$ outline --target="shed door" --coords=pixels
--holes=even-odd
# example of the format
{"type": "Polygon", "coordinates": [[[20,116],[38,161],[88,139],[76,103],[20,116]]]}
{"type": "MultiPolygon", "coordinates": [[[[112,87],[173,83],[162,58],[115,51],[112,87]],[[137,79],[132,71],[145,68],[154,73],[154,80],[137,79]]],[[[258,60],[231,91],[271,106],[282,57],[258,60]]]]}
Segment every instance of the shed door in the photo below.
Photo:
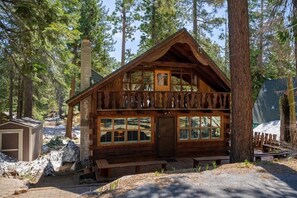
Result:
{"type": "Polygon", "coordinates": [[[0,133],[0,151],[5,154],[14,158],[19,159],[17,160],[22,160],[22,130],[20,129],[13,130],[9,129],[11,130],[1,130],[0,133]]]}
{"type": "Polygon", "coordinates": [[[157,125],[158,137],[158,155],[161,157],[170,157],[175,155],[176,135],[176,124],[175,117],[169,117],[165,116],[167,117],[160,117],[159,116],[157,125]]]}

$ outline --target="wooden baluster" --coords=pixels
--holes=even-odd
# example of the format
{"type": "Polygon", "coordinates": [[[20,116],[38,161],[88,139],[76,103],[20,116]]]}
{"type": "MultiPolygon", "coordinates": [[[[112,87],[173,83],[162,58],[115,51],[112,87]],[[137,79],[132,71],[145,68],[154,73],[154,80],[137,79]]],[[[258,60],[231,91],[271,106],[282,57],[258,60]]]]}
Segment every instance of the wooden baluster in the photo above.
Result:
{"type": "Polygon", "coordinates": [[[141,109],[142,104],[141,97],[141,93],[139,92],[137,92],[137,109],[141,109]]]}
{"type": "Polygon", "coordinates": [[[277,144],[277,139],[276,141],[277,135],[275,134],[273,134],[273,144],[277,144]]]}
{"type": "Polygon", "coordinates": [[[174,100],[175,108],[179,108],[179,92],[176,92],[174,95],[174,100]]]}
{"type": "Polygon", "coordinates": [[[218,102],[217,99],[218,94],[217,93],[213,93],[213,100],[211,101],[213,101],[212,105],[213,109],[216,109],[217,107],[218,102]]]}
{"type": "Polygon", "coordinates": [[[109,108],[110,95],[108,94],[111,92],[107,91],[104,91],[104,108],[107,109],[109,108]]]}
{"type": "Polygon", "coordinates": [[[102,108],[102,92],[98,92],[98,96],[97,101],[98,99],[97,105],[98,105],[97,109],[101,110],[102,108]]]}
{"type": "Polygon", "coordinates": [[[222,94],[221,93],[219,97],[220,105],[220,109],[224,109],[224,95],[222,94]]]}
{"type": "Polygon", "coordinates": [[[169,92],[168,94],[167,107],[168,108],[172,108],[172,92],[169,92]]]}
{"type": "Polygon", "coordinates": [[[272,134],[269,134],[268,140],[268,144],[272,144],[272,134]]]}
{"type": "Polygon", "coordinates": [[[202,97],[201,93],[196,93],[196,98],[195,96],[196,100],[196,103],[197,109],[201,109],[201,101],[202,97]]]}
{"type": "Polygon", "coordinates": [[[184,108],[184,93],[182,92],[180,92],[180,99],[179,108],[184,108]]]}
{"type": "Polygon", "coordinates": [[[267,144],[268,142],[268,134],[266,132],[265,135],[264,144],[267,144]]]}
{"type": "Polygon", "coordinates": [[[190,106],[190,108],[194,108],[195,102],[196,93],[192,92],[191,93],[190,106]]]}
{"type": "Polygon", "coordinates": [[[143,92],[143,108],[147,108],[148,107],[148,103],[147,92],[143,92]]]}
{"type": "Polygon", "coordinates": [[[155,99],[154,92],[151,92],[150,94],[150,98],[151,102],[150,100],[151,106],[151,108],[154,109],[155,107],[155,99]]]}
{"type": "Polygon", "coordinates": [[[162,107],[165,108],[166,108],[168,99],[168,95],[167,92],[162,92],[162,107]]]}
{"type": "Polygon", "coordinates": [[[223,93],[225,94],[222,94],[223,99],[222,108],[222,109],[226,109],[227,99],[227,94],[223,93]]]}
{"type": "Polygon", "coordinates": [[[261,142],[260,146],[262,149],[262,147],[264,143],[264,133],[262,133],[261,136],[261,142]]]}
{"type": "Polygon", "coordinates": [[[110,92],[111,96],[112,108],[112,109],[116,109],[116,92],[110,92]]]}
{"type": "Polygon", "coordinates": [[[207,96],[208,109],[212,109],[212,93],[208,93],[207,96]]]}
{"type": "Polygon", "coordinates": [[[131,109],[131,92],[127,92],[127,102],[126,100],[127,104],[127,109],[131,109]]]}
{"type": "Polygon", "coordinates": [[[119,108],[122,109],[125,107],[124,102],[124,94],[121,90],[121,92],[119,92],[119,108]]]}
{"type": "Polygon", "coordinates": [[[202,109],[206,108],[206,93],[202,93],[201,101],[201,105],[202,109]]]}
{"type": "Polygon", "coordinates": [[[189,93],[184,93],[186,94],[185,97],[185,106],[184,104],[185,108],[190,108],[190,100],[189,93]]]}

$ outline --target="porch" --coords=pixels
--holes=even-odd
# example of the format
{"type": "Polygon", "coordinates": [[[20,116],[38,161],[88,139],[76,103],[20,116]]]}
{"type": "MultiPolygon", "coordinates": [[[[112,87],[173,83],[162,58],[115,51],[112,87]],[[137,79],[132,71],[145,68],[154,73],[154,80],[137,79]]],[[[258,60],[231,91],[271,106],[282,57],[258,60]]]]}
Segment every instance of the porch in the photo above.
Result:
{"type": "Polygon", "coordinates": [[[121,110],[181,110],[185,109],[190,110],[230,110],[230,93],[226,92],[212,92],[208,93],[200,92],[188,92],[184,91],[180,92],[172,91],[98,91],[95,95],[97,103],[96,105],[98,111],[121,110]]]}

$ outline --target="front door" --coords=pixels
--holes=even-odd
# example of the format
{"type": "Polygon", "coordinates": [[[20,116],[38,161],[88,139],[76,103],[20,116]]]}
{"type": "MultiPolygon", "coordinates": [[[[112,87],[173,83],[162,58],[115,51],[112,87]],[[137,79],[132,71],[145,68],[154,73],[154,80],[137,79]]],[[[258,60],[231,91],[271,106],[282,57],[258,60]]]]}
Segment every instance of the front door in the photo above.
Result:
{"type": "Polygon", "coordinates": [[[158,149],[158,153],[159,157],[170,157],[175,155],[176,135],[176,123],[175,117],[171,116],[171,117],[166,116],[162,117],[159,117],[158,120],[157,125],[158,149]]]}

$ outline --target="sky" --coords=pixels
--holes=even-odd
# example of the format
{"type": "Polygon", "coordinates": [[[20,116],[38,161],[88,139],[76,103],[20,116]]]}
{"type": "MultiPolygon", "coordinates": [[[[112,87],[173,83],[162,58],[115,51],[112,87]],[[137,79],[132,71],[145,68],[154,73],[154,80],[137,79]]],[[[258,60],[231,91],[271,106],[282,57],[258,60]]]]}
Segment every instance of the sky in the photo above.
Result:
{"type": "MultiPolygon", "coordinates": [[[[111,56],[116,58],[119,62],[121,59],[121,46],[122,36],[121,32],[117,33],[113,37],[116,42],[115,47],[114,45],[115,51],[111,52],[111,56]]],[[[126,49],[131,49],[132,54],[133,53],[136,53],[138,49],[138,45],[140,41],[140,37],[141,35],[140,31],[136,31],[134,35],[135,36],[135,40],[131,42],[132,41],[128,41],[126,44],[126,49]]],[[[223,48],[224,48],[225,42],[224,40],[221,40],[218,38],[220,33],[217,29],[213,32],[213,36],[208,35],[210,36],[209,37],[217,43],[223,48]]],[[[109,11],[109,13],[112,13],[115,9],[115,0],[102,0],[103,3],[109,11]]],[[[225,17],[225,12],[223,11],[227,8],[223,8],[218,11],[218,15],[222,17],[225,17]]],[[[191,27],[185,27],[189,30],[191,30],[191,27]]]]}

